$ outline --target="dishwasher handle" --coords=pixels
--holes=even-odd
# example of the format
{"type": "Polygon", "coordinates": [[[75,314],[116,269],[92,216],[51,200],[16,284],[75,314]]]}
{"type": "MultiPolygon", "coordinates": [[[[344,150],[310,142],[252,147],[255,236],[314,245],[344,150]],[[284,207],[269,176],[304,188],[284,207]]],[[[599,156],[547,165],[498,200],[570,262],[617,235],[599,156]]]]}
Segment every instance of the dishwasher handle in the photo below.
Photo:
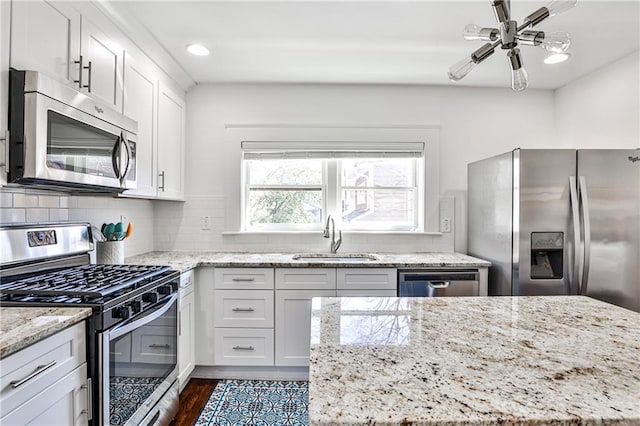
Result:
{"type": "Polygon", "coordinates": [[[451,281],[429,281],[427,282],[429,286],[430,287],[434,289],[441,289],[450,287],[451,281]]]}

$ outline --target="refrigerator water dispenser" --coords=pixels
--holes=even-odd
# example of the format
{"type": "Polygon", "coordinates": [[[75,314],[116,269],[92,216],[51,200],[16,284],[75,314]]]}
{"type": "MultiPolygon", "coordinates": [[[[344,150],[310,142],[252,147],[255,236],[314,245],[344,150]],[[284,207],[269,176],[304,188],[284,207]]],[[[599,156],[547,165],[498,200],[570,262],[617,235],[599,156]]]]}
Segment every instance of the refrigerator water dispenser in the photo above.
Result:
{"type": "Polygon", "coordinates": [[[533,232],[531,235],[531,279],[561,279],[563,275],[564,240],[562,232],[533,232]]]}

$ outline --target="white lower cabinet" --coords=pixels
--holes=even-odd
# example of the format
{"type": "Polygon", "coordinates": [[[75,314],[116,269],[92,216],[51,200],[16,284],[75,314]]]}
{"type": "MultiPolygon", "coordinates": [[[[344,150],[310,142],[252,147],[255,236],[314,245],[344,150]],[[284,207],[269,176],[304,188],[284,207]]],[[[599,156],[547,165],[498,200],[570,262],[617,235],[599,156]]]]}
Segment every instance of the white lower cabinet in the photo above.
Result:
{"type": "Polygon", "coordinates": [[[7,425],[45,424],[50,425],[79,425],[88,423],[88,402],[90,389],[87,378],[85,324],[82,322],[59,332],[36,343],[2,360],[2,370],[0,374],[0,424],[7,425]]]}
{"type": "Polygon", "coordinates": [[[215,300],[214,315],[216,327],[237,327],[260,328],[273,328],[274,319],[274,294],[273,290],[261,290],[257,291],[237,290],[217,290],[215,300]]]}
{"type": "Polygon", "coordinates": [[[194,271],[188,271],[181,275],[178,327],[178,379],[180,390],[184,387],[188,381],[189,377],[195,366],[195,296],[194,271]]]}
{"type": "Polygon", "coordinates": [[[397,287],[397,270],[394,268],[338,268],[336,272],[337,276],[337,290],[395,290],[397,287]]]}
{"type": "Polygon", "coordinates": [[[331,297],[336,295],[335,290],[276,290],[275,306],[275,364],[279,366],[309,366],[309,360],[311,328],[312,297],[331,297]]]}

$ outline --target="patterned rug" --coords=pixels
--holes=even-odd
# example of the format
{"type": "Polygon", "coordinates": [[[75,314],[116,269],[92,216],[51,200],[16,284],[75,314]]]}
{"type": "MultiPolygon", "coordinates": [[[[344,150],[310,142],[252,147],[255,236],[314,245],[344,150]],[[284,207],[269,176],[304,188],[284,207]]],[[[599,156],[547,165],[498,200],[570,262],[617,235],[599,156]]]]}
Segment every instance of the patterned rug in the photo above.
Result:
{"type": "Polygon", "coordinates": [[[195,424],[197,426],[250,426],[308,426],[308,382],[302,381],[268,381],[246,380],[221,380],[213,391],[195,424]]]}

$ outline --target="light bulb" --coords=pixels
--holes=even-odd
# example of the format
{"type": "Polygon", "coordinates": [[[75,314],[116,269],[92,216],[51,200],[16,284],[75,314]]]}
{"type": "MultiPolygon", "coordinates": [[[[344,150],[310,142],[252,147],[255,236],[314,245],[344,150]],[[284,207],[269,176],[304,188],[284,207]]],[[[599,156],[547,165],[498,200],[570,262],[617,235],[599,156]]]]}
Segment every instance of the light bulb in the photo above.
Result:
{"type": "Polygon", "coordinates": [[[455,82],[459,81],[463,78],[474,68],[476,64],[471,57],[467,57],[451,66],[448,72],[448,77],[450,81],[455,82]]]}
{"type": "Polygon", "coordinates": [[[480,35],[480,31],[483,29],[479,25],[471,24],[470,24],[466,26],[465,27],[463,31],[463,37],[464,39],[469,41],[474,40],[478,40],[480,35]]]}
{"type": "Polygon", "coordinates": [[[511,76],[511,86],[514,91],[520,91],[526,89],[528,85],[528,77],[527,73],[522,64],[522,59],[520,55],[520,50],[517,48],[515,48],[510,50],[507,54],[509,59],[512,71],[511,76]]]}
{"type": "Polygon", "coordinates": [[[544,39],[539,46],[545,49],[548,53],[552,54],[557,53],[563,53],[569,48],[571,44],[571,40],[568,33],[564,32],[544,32],[544,39]]]}
{"type": "Polygon", "coordinates": [[[565,12],[575,6],[578,0],[553,0],[545,7],[549,12],[549,17],[565,12]]]}
{"type": "Polygon", "coordinates": [[[511,86],[514,91],[522,91],[528,87],[528,75],[525,69],[522,67],[517,70],[512,70],[511,86]]]}
{"type": "Polygon", "coordinates": [[[571,55],[570,54],[565,52],[566,53],[551,53],[542,61],[546,64],[557,64],[565,61],[569,59],[571,55]]]}

